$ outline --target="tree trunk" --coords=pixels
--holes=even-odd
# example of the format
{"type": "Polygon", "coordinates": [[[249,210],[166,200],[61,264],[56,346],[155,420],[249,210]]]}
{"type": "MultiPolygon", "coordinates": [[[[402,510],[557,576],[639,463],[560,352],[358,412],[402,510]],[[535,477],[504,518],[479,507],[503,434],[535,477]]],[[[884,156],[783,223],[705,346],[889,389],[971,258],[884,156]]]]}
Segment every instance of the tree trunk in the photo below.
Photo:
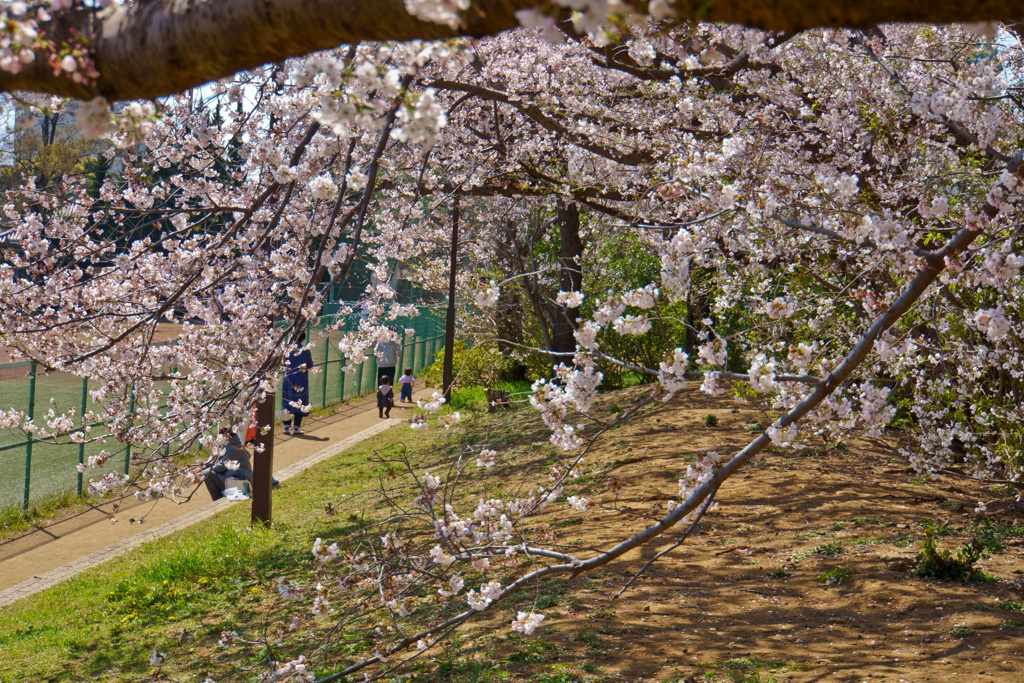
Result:
{"type": "MultiPolygon", "coordinates": [[[[511,287],[502,287],[495,314],[496,335],[500,340],[497,347],[503,352],[512,352],[516,348],[507,343],[522,344],[525,337],[523,329],[523,308],[515,289],[511,287]]],[[[504,221],[496,232],[495,263],[502,274],[513,275],[522,272],[514,257],[515,252],[518,248],[515,223],[511,221],[504,221]]]]}
{"type": "Polygon", "coordinates": [[[452,217],[452,224],[448,300],[445,329],[445,342],[442,375],[442,393],[450,402],[450,392],[452,381],[456,312],[455,308],[458,247],[459,198],[455,195],[452,217]]]}
{"type": "MultiPolygon", "coordinates": [[[[580,291],[582,287],[582,264],[583,246],[579,232],[580,224],[578,208],[575,203],[564,204],[560,202],[558,208],[558,219],[560,242],[559,264],[560,268],[560,290],[566,292],[580,291]]],[[[578,308],[556,306],[552,311],[552,351],[561,352],[573,352],[576,347],[576,341],[573,333],[576,328],[576,319],[579,313],[578,308]]],[[[564,362],[568,363],[571,359],[566,356],[557,356],[553,358],[553,365],[564,362]]]]}

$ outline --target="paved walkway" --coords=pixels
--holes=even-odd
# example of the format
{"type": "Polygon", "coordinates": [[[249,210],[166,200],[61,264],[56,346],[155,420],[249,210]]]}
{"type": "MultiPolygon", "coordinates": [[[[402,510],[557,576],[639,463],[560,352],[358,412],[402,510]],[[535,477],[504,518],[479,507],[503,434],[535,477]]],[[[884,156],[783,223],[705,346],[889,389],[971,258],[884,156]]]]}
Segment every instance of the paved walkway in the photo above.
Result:
{"type": "MultiPolygon", "coordinates": [[[[90,507],[79,513],[0,544],[0,608],[4,607],[98,565],[146,542],[168,535],[211,516],[233,504],[246,504],[223,499],[211,503],[205,486],[201,485],[188,499],[176,502],[164,499],[140,503],[133,498],[125,499],[116,513],[110,503],[90,507]],[[119,521],[113,525],[108,520],[115,514],[119,521]]],[[[389,420],[379,420],[374,399],[370,398],[339,406],[335,414],[308,418],[303,423],[304,436],[285,436],[277,428],[275,436],[275,477],[283,483],[311,466],[335,456],[363,440],[390,428],[405,424],[409,404],[397,404],[389,420]]],[[[427,396],[429,391],[417,391],[417,397],[427,396]]]]}

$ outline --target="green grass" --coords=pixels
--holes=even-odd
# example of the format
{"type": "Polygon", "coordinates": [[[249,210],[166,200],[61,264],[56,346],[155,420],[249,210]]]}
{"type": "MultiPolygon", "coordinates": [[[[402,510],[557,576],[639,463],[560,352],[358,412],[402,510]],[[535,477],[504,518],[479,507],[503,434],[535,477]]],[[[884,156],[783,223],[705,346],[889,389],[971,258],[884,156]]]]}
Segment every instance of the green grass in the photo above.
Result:
{"type": "MultiPolygon", "coordinates": [[[[317,652],[317,677],[336,671],[342,665],[373,654],[378,599],[373,595],[365,610],[330,578],[326,582],[336,612],[350,614],[357,622],[338,630],[338,618],[310,619],[315,580],[311,574],[312,542],[317,536],[353,550],[367,538],[379,538],[384,532],[374,525],[391,509],[376,488],[382,483],[407,504],[414,495],[409,475],[392,459],[404,451],[417,467],[441,476],[469,444],[486,440],[502,450],[502,461],[491,471],[468,470],[460,481],[473,504],[487,477],[515,472],[545,478],[555,452],[538,420],[526,423],[512,410],[465,421],[460,430],[392,431],[377,436],[291,480],[274,493],[274,527],[249,529],[249,505],[236,505],[173,536],[157,540],[71,580],[0,611],[0,683],[149,680],[154,676],[149,654],[155,649],[170,655],[158,677],[162,680],[254,680],[270,657],[280,662],[317,652]],[[288,602],[278,595],[277,582],[280,577],[305,582],[303,602],[288,602]],[[238,632],[236,643],[225,649],[217,644],[225,630],[238,632]],[[296,614],[309,621],[293,633],[288,625],[296,614]],[[511,417],[517,429],[501,431],[511,417]],[[337,514],[324,513],[327,502],[337,514]]],[[[459,654],[440,681],[497,680],[501,667],[475,665],[459,654]]],[[[523,603],[546,609],[561,604],[567,581],[551,579],[522,594],[523,603]]],[[[557,657],[557,647],[535,638],[514,641],[514,656],[537,661],[557,657]]],[[[417,610],[444,618],[465,603],[457,600],[446,606],[432,603],[417,610]]],[[[440,661],[430,656],[423,680],[437,681],[440,661]]],[[[424,586],[419,597],[433,596],[434,590],[424,586]]],[[[476,579],[471,570],[466,576],[470,586],[476,579]]]]}
{"type": "Polygon", "coordinates": [[[806,671],[811,668],[805,663],[796,661],[762,660],[756,657],[739,657],[723,661],[719,659],[709,662],[705,662],[700,665],[705,671],[704,678],[711,681],[716,678],[713,672],[718,671],[723,672],[730,678],[738,683],[770,683],[779,681],[773,673],[784,673],[790,671],[806,671]]]}
{"type": "MultiPolygon", "coordinates": [[[[475,411],[479,412],[487,410],[487,401],[483,386],[472,386],[458,387],[452,389],[451,401],[448,407],[452,410],[461,411],[475,411]]],[[[509,391],[511,401],[523,400],[525,394],[530,392],[531,382],[514,382],[502,381],[485,388],[509,391]]]]}
{"type": "Polygon", "coordinates": [[[844,582],[854,573],[851,569],[839,567],[822,573],[817,576],[815,581],[831,586],[839,585],[844,582]]]}
{"type": "MultiPolygon", "coordinates": [[[[275,492],[273,529],[249,528],[249,506],[240,504],[174,535],[153,542],[0,611],[0,682],[46,681],[117,681],[142,678],[152,672],[148,654],[154,649],[171,654],[167,668],[187,679],[246,677],[242,670],[264,660],[267,652],[257,647],[242,647],[229,658],[217,644],[221,631],[234,630],[250,641],[264,638],[267,623],[281,602],[276,594],[276,578],[308,572],[313,537],[336,538],[360,526],[342,514],[328,519],[322,509],[328,500],[345,512],[339,501],[364,489],[372,476],[367,456],[395,440],[394,434],[382,434],[335,458],[312,468],[275,492]],[[179,640],[182,628],[187,637],[179,640]]],[[[312,634],[297,636],[276,649],[284,659],[313,647],[312,634]]],[[[352,657],[365,653],[369,643],[361,635],[345,646],[352,657]]],[[[416,435],[425,449],[429,449],[432,434],[416,435]]],[[[354,504],[361,508],[372,501],[358,498],[354,504]]]]}
{"type": "Polygon", "coordinates": [[[546,662],[552,660],[557,655],[558,647],[553,643],[540,639],[534,637],[521,645],[516,652],[512,653],[508,658],[508,662],[523,663],[529,663],[546,662]]]}
{"type": "Polygon", "coordinates": [[[0,540],[7,538],[29,531],[38,525],[59,517],[64,513],[85,501],[73,491],[64,492],[45,496],[32,502],[26,510],[21,509],[20,505],[0,509],[0,540]]]}
{"type": "Polygon", "coordinates": [[[240,522],[241,505],[215,520],[210,527],[194,530],[149,545],[125,557],[8,608],[0,621],[0,648],[5,654],[2,681],[39,680],[108,680],[139,675],[149,670],[148,652],[155,648],[167,650],[169,633],[184,626],[194,629],[227,629],[233,625],[247,602],[244,590],[257,582],[264,563],[273,564],[277,552],[274,531],[248,530],[240,522]]]}
{"type": "Polygon", "coordinates": [[[912,532],[901,532],[894,533],[890,540],[895,547],[909,547],[918,537],[912,532]]]}
{"type": "Polygon", "coordinates": [[[800,539],[815,538],[820,536],[823,534],[819,531],[815,530],[810,530],[808,531],[798,532],[794,534],[794,538],[800,539]]]}
{"type": "Polygon", "coordinates": [[[952,637],[958,638],[962,638],[977,634],[979,632],[972,628],[964,626],[955,626],[950,628],[948,632],[952,637]]]}

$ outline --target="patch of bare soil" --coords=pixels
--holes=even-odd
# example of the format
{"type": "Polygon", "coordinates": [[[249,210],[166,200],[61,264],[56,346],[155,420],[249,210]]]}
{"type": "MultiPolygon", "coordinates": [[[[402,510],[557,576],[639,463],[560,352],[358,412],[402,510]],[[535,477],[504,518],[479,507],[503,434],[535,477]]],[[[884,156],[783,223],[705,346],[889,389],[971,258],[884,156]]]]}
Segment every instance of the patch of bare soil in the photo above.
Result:
{"type": "MultiPolygon", "coordinates": [[[[587,577],[548,582],[499,613],[503,621],[519,609],[539,608],[547,617],[533,637],[496,636],[486,627],[478,632],[476,661],[502,662],[501,669],[513,679],[558,682],[593,680],[722,681],[1024,681],[1024,513],[1008,498],[976,514],[977,501],[997,498],[990,485],[947,477],[924,483],[885,444],[860,442],[841,448],[774,451],[762,455],[719,491],[719,509],[705,517],[690,540],[657,562],[619,598],[612,598],[644,562],[674,542],[683,528],[587,577]],[[976,536],[997,540],[1004,547],[977,565],[997,580],[992,583],[941,582],[917,577],[911,569],[927,526],[939,531],[939,547],[954,549],[976,536]]],[[[585,492],[595,504],[586,521],[559,530],[560,538],[585,557],[584,548],[606,548],[660,518],[690,460],[704,449],[733,453],[757,434],[754,425],[765,418],[749,404],[710,399],[693,391],[677,406],[651,411],[644,419],[611,433],[587,463],[592,476],[585,492]],[[704,425],[708,414],[717,417],[716,428],[704,425]]]]}

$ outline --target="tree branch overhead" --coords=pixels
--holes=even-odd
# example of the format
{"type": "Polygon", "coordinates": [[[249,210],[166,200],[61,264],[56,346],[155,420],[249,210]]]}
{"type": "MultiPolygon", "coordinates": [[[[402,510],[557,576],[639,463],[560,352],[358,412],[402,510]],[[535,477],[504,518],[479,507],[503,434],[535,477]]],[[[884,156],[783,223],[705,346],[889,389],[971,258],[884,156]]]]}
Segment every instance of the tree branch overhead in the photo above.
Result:
{"type": "MultiPolygon", "coordinates": [[[[65,72],[55,72],[42,52],[18,73],[0,72],[0,89],[42,92],[85,99],[101,95],[111,101],[163,97],[264,64],[361,41],[399,41],[493,35],[520,25],[515,12],[547,5],[539,0],[476,0],[461,14],[462,24],[454,28],[416,18],[407,11],[404,0],[156,0],[103,9],[80,7],[55,12],[53,19],[40,25],[43,35],[58,45],[76,33],[91,37],[91,55],[101,75],[93,84],[77,83],[65,72]]],[[[1012,21],[1024,17],[1020,3],[998,0],[965,3],[941,0],[935,2],[874,0],[821,3],[816,0],[796,0],[787,3],[752,0],[725,0],[713,3],[676,1],[677,18],[739,24],[771,30],[797,31],[822,26],[866,27],[886,22],[915,22],[1012,21]]]]}

